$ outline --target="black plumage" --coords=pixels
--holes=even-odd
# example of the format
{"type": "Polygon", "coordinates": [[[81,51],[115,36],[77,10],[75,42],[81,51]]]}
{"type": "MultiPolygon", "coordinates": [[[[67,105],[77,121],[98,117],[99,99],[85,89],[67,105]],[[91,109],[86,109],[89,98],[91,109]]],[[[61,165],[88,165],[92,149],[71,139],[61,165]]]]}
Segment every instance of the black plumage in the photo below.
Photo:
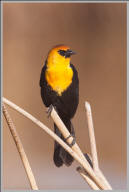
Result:
{"type": "MultiPolygon", "coordinates": [[[[46,80],[45,76],[45,72],[47,68],[47,62],[46,60],[45,64],[42,69],[40,79],[41,94],[42,100],[45,106],[48,107],[52,104],[55,108],[58,114],[62,120],[69,131],[74,137],[75,134],[74,129],[72,125],[71,120],[73,117],[76,111],[78,105],[79,99],[79,84],[78,73],[74,66],[71,63],[70,66],[72,68],[73,72],[72,82],[62,94],[62,95],[59,96],[56,91],[53,90],[51,86],[49,86],[46,80]]],[[[70,166],[73,161],[73,157],[67,152],[56,142],[55,141],[54,152],[54,157],[53,155],[54,162],[57,167],[59,167],[63,165],[63,163],[68,166],[70,166]]],[[[54,130],[56,134],[64,140],[63,136],[62,135],[56,125],[54,123],[54,130]]]]}

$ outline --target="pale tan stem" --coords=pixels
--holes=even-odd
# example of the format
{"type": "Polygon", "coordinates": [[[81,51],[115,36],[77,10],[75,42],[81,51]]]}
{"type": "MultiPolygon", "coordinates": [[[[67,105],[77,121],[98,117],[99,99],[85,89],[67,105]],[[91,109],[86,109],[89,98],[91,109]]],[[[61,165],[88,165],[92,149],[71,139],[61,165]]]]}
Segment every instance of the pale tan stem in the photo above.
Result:
{"type": "MultiPolygon", "coordinates": [[[[40,127],[52,137],[59,143],[60,143],[61,146],[65,148],[65,150],[69,152],[80,164],[86,168],[85,164],[84,163],[76,153],[62,140],[54,133],[47,127],[44,125],[38,120],[30,114],[13,103],[8,100],[4,98],[3,97],[3,101],[14,109],[21,113],[22,114],[26,117],[33,121],[36,124],[40,127]]],[[[95,174],[94,177],[96,177],[95,174]]]]}
{"type": "Polygon", "coordinates": [[[20,155],[22,161],[26,172],[30,183],[32,189],[34,190],[38,190],[38,189],[33,173],[31,168],[27,157],[25,152],[21,141],[19,137],[13,122],[4,104],[3,105],[3,113],[5,117],[7,123],[9,127],[9,129],[11,133],[15,143],[18,151],[20,155]]]}
{"type": "MultiPolygon", "coordinates": [[[[56,124],[60,131],[64,137],[65,139],[69,137],[70,135],[69,131],[68,130],[58,115],[54,108],[53,108],[51,112],[51,116],[53,120],[56,124]]],[[[76,142],[71,148],[78,154],[83,161],[87,163],[86,159],[85,158],[78,145],[77,144],[76,142]]],[[[71,144],[73,140],[72,134],[71,137],[68,139],[67,140],[68,144],[71,144]]],[[[88,166],[90,167],[89,164],[88,166]]]]}
{"type": "MultiPolygon", "coordinates": [[[[104,182],[100,182],[102,181],[102,178],[98,177],[95,176],[95,174],[84,156],[82,152],[76,142],[72,147],[71,147],[76,154],[78,154],[81,159],[82,164],[83,162],[83,167],[86,169],[87,173],[91,176],[95,183],[96,182],[100,188],[105,189],[111,189],[109,188],[108,188],[106,184],[104,182]],[[96,180],[97,178],[97,182],[96,180]]],[[[66,139],[70,134],[68,130],[58,115],[54,108],[53,108],[51,112],[51,116],[53,120],[57,126],[64,137],[66,139]]],[[[73,139],[72,135],[67,141],[70,145],[73,139]]]]}
{"type": "Polygon", "coordinates": [[[92,157],[93,169],[96,171],[100,170],[99,169],[98,159],[97,152],[95,137],[93,123],[91,109],[90,104],[87,102],[85,102],[86,113],[87,115],[88,124],[89,136],[90,140],[91,152],[92,157]]]}
{"type": "Polygon", "coordinates": [[[85,102],[86,113],[87,115],[88,126],[89,134],[91,149],[92,160],[93,164],[93,168],[96,174],[105,184],[109,189],[112,189],[110,185],[106,179],[103,174],[100,170],[98,161],[97,150],[95,136],[93,122],[91,108],[90,104],[87,102],[85,102]]]}
{"type": "Polygon", "coordinates": [[[100,177],[110,190],[112,190],[112,187],[111,186],[105,177],[100,169],[98,171],[98,175],[97,173],[98,177],[100,177]]]}
{"type": "Polygon", "coordinates": [[[101,188],[99,189],[109,189],[101,179],[97,177],[92,168],[90,167],[88,162],[83,160],[83,159],[80,158],[77,153],[72,150],[68,145],[53,132],[47,127],[42,123],[34,117],[28,113],[27,112],[16,105],[8,100],[4,98],[3,97],[3,101],[10,106],[28,118],[40,127],[52,137],[67,151],[77,160],[90,176],[93,180],[98,186],[99,187],[101,188]]]}

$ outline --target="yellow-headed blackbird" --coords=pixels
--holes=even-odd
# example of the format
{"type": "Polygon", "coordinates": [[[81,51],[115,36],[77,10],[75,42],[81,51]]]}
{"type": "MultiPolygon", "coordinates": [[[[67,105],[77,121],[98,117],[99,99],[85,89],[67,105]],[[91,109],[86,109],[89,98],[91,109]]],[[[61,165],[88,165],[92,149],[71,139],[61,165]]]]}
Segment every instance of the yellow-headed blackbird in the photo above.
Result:
{"type": "MultiPolygon", "coordinates": [[[[71,135],[75,136],[74,129],[71,122],[71,118],[73,118],[77,108],[79,100],[79,83],[77,70],[75,68],[70,62],[70,56],[74,54],[75,54],[68,46],[62,45],[58,45],[51,49],[48,54],[46,61],[42,69],[40,79],[41,95],[43,102],[47,108],[51,105],[53,105],[54,106],[58,114],[69,131],[71,135]]],[[[68,166],[70,166],[73,161],[73,157],[66,151],[56,142],[55,142],[53,159],[56,166],[59,167],[63,165],[63,163],[68,166]]],[[[54,130],[57,135],[65,141],[65,140],[56,125],[54,123],[54,130]]]]}

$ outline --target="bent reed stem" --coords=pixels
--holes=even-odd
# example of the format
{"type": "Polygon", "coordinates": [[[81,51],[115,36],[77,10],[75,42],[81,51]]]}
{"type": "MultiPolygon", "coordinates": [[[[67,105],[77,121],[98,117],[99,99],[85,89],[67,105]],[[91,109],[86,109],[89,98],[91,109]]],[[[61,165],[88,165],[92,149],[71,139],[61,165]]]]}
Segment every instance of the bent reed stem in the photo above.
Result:
{"type": "MultiPolygon", "coordinates": [[[[30,114],[10,101],[5,98],[3,98],[3,102],[7,104],[11,107],[19,112],[26,117],[32,121],[40,127],[55,140],[68,152],[72,155],[75,160],[78,161],[88,174],[91,178],[94,184],[98,186],[99,189],[112,189],[106,185],[101,178],[98,177],[90,166],[88,162],[84,159],[83,154],[78,146],[79,145],[75,145],[77,150],[76,151],[74,146],[71,148],[61,139],[52,131],[46,126],[45,125],[30,114]],[[79,148],[80,152],[78,154],[78,150],[79,148]],[[79,155],[80,154],[82,155],[79,155]]],[[[63,123],[60,118],[56,112],[57,111],[54,111],[54,115],[55,113],[57,118],[53,119],[56,124],[61,124],[63,123]],[[59,120],[58,123],[57,123],[57,119],[59,120]]],[[[92,189],[92,186],[90,184],[90,180],[89,182],[89,186],[90,185],[92,189]]],[[[66,130],[66,127],[65,128],[66,130]]]]}
{"type": "Polygon", "coordinates": [[[38,189],[33,173],[31,168],[27,157],[25,152],[21,141],[17,132],[14,124],[10,116],[10,115],[7,110],[4,104],[3,105],[3,113],[7,123],[10,131],[12,135],[14,141],[16,145],[16,147],[19,153],[21,159],[23,163],[24,168],[25,168],[26,173],[30,183],[31,188],[34,190],[38,190],[38,189]]]}

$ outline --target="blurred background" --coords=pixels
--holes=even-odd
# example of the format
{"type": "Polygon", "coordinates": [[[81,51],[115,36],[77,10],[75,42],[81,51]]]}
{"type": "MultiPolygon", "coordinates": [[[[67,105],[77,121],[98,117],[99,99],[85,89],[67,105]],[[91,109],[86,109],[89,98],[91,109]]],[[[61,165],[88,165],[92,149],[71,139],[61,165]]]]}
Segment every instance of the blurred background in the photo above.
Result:
{"type": "MultiPolygon", "coordinates": [[[[15,103],[37,118],[53,130],[53,124],[52,120],[47,118],[46,111],[40,96],[40,89],[39,85],[40,73],[49,50],[57,44],[65,44],[70,46],[78,54],[72,57],[72,61],[79,73],[80,87],[80,97],[79,106],[76,114],[72,121],[76,131],[76,140],[83,152],[90,152],[90,146],[88,132],[87,122],[84,105],[85,100],[91,103],[93,117],[100,167],[108,180],[114,189],[126,189],[126,4],[124,3],[65,3],[4,3],[3,8],[3,62],[3,96],[15,103]]],[[[60,168],[55,167],[53,160],[54,140],[40,128],[24,117],[9,107],[7,107],[15,124],[34,173],[39,189],[89,189],[88,185],[76,171],[78,163],[74,162],[70,168],[64,166],[60,168]]],[[[4,118],[3,119],[3,173],[4,189],[30,189],[29,183],[14,142],[4,118]]]]}

